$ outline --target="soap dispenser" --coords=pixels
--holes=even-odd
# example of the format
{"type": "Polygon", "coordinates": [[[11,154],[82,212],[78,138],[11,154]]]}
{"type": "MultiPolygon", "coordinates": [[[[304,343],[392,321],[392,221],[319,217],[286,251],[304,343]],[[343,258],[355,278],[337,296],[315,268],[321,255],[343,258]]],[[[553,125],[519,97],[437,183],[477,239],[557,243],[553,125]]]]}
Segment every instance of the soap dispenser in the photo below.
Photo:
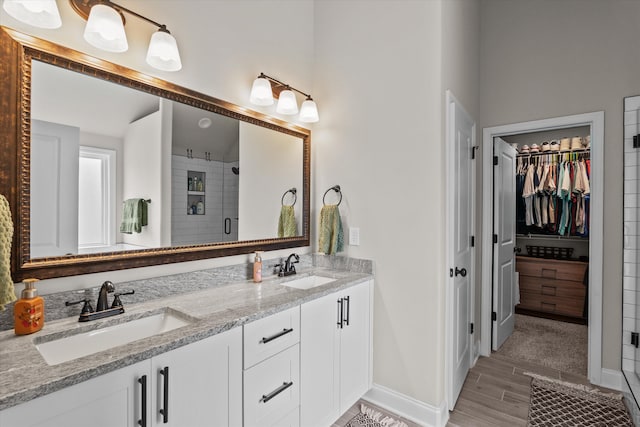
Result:
{"type": "Polygon", "coordinates": [[[25,287],[21,294],[21,298],[14,304],[14,330],[16,335],[24,335],[33,333],[41,330],[44,324],[44,299],[38,295],[35,284],[39,279],[25,279],[23,282],[25,287]]]}
{"type": "Polygon", "coordinates": [[[261,256],[262,252],[258,251],[255,254],[255,256],[253,266],[253,281],[256,283],[260,283],[262,280],[262,260],[261,256]]]}

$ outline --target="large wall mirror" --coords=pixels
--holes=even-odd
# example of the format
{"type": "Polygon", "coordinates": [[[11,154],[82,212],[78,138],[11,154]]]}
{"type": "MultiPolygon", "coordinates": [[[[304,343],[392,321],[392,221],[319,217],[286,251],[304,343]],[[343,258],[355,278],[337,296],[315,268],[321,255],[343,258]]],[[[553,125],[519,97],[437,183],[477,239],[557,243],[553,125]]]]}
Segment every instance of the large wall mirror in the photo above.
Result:
{"type": "Polygon", "coordinates": [[[0,174],[0,190],[10,201],[15,227],[12,262],[14,281],[28,277],[47,278],[192,260],[309,245],[310,130],[139,73],[27,35],[2,28],[2,101],[0,114],[3,152],[0,174]],[[294,225],[279,227],[281,205],[293,205],[294,225]]]}

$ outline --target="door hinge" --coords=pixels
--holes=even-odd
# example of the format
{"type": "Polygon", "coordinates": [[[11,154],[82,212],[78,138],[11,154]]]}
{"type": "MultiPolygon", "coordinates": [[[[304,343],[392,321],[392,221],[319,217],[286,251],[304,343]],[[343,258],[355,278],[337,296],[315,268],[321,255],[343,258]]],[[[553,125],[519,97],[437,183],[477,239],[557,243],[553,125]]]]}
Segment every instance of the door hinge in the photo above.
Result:
{"type": "Polygon", "coordinates": [[[491,317],[492,321],[496,321],[497,319],[497,314],[494,310],[494,312],[492,312],[491,317]]]}
{"type": "Polygon", "coordinates": [[[498,156],[494,156],[493,159],[493,165],[496,166],[498,165],[498,156]]]}
{"type": "Polygon", "coordinates": [[[454,277],[454,271],[451,267],[450,272],[450,277],[454,277]]]}
{"type": "Polygon", "coordinates": [[[638,348],[639,344],[639,333],[637,332],[632,332],[631,335],[631,344],[638,348]]]}
{"type": "Polygon", "coordinates": [[[476,150],[480,147],[476,145],[471,147],[471,158],[473,161],[476,157],[476,150]]]}
{"type": "Polygon", "coordinates": [[[493,234],[493,243],[495,243],[493,244],[498,243],[498,236],[497,234],[493,234]]]}
{"type": "Polygon", "coordinates": [[[470,323],[470,334],[473,334],[474,332],[474,323],[470,323]]]}
{"type": "Polygon", "coordinates": [[[633,148],[640,148],[640,134],[633,136],[633,148]]]}
{"type": "Polygon", "coordinates": [[[475,238],[474,236],[470,236],[470,246],[473,247],[475,246],[475,238]]]}

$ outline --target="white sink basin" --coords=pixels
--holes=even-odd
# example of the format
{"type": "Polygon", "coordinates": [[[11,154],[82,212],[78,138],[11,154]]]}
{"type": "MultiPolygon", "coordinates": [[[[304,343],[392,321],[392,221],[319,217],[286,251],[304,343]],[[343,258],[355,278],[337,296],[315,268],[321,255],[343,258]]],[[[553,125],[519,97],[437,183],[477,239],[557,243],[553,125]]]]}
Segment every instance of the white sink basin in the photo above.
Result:
{"type": "Polygon", "coordinates": [[[281,285],[298,289],[307,290],[336,280],[337,279],[322,276],[312,275],[311,276],[307,276],[281,283],[281,285]]]}
{"type": "Polygon", "coordinates": [[[101,328],[38,344],[35,346],[49,365],[55,365],[106,350],[138,340],[166,332],[189,324],[191,322],[169,311],[165,311],[160,313],[118,324],[101,328]]]}

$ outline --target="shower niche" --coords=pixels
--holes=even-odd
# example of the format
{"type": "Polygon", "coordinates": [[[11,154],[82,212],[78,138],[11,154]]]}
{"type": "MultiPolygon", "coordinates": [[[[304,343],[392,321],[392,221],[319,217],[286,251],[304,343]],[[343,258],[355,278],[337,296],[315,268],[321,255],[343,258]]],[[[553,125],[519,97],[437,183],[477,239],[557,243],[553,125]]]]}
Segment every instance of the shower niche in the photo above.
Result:
{"type": "Polygon", "coordinates": [[[205,215],[206,197],[206,172],[189,170],[187,172],[187,215],[205,215]]]}

